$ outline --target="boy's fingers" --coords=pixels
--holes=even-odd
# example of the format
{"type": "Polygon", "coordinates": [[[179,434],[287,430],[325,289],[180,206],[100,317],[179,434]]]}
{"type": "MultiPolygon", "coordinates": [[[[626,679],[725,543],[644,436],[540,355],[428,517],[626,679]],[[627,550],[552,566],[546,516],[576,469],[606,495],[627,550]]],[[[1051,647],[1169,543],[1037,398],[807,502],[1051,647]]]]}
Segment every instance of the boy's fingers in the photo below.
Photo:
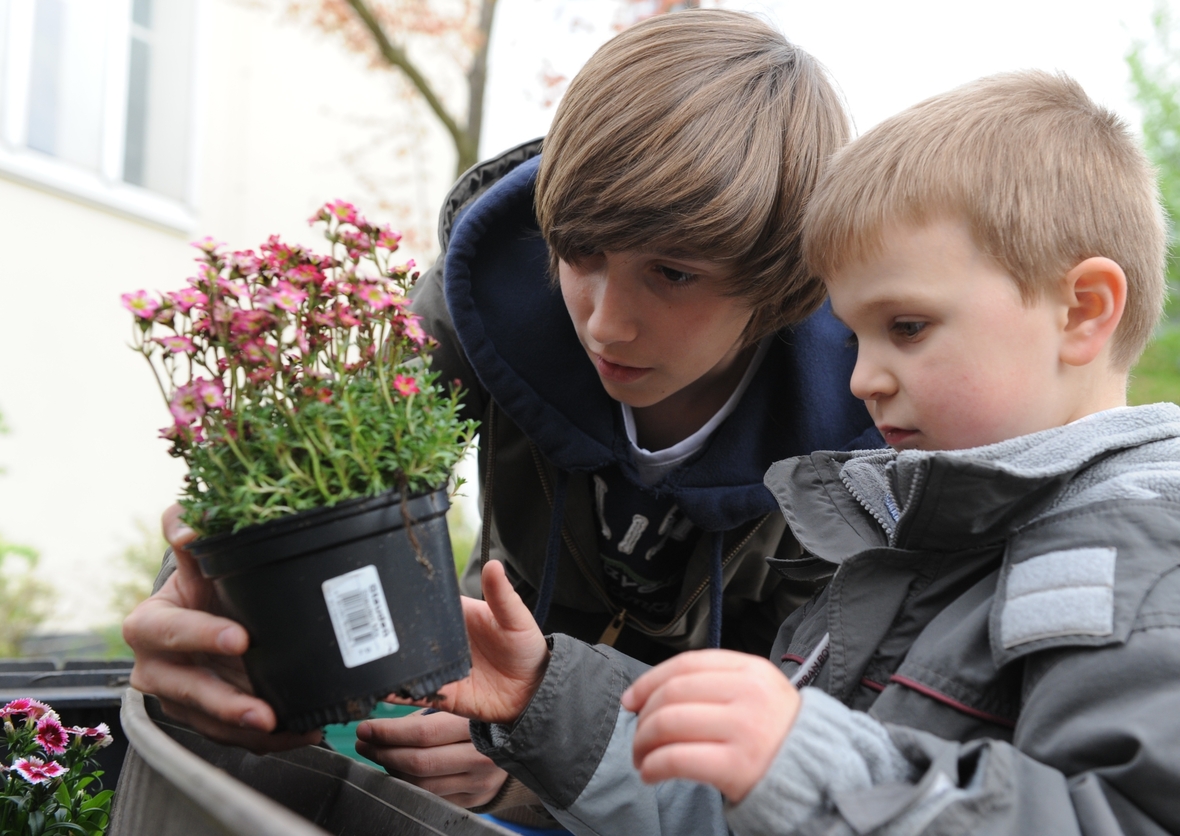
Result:
{"type": "Polygon", "coordinates": [[[504,629],[515,631],[535,629],[535,622],[530,612],[512,586],[506,575],[503,564],[498,561],[490,561],[483,567],[481,578],[483,596],[497,624],[504,629]]]}
{"type": "Polygon", "coordinates": [[[681,703],[667,706],[653,713],[644,712],[637,723],[632,743],[634,764],[638,767],[649,753],[659,748],[682,743],[703,742],[719,743],[730,740],[748,730],[730,706],[704,703],[681,703]]]}
{"type": "Polygon", "coordinates": [[[356,750],[367,757],[372,757],[366,750],[372,751],[374,758],[386,768],[417,779],[445,776],[479,775],[496,770],[491,760],[478,752],[470,741],[424,748],[408,747],[376,747],[358,740],[356,750]]]}
{"type": "Polygon", "coordinates": [[[356,731],[359,740],[379,746],[427,748],[457,743],[470,743],[469,720],[447,712],[438,712],[433,714],[417,713],[403,717],[366,720],[359,724],[356,731]]]}
{"type": "Polygon", "coordinates": [[[202,653],[231,656],[240,656],[248,648],[249,638],[245,629],[234,621],[198,610],[184,608],[158,594],[144,601],[124,621],[123,636],[136,653],[153,652],[202,653]]]}
{"type": "Polygon", "coordinates": [[[708,742],[675,744],[658,749],[635,763],[644,783],[652,784],[672,779],[685,779],[711,785],[718,788],[732,802],[739,802],[749,790],[741,792],[738,788],[746,772],[745,765],[735,758],[733,750],[720,744],[708,742]]]}
{"type": "Polygon", "coordinates": [[[173,504],[164,511],[161,518],[161,526],[164,537],[174,550],[183,548],[197,537],[195,532],[187,525],[180,520],[184,509],[178,504],[173,504]]]}
{"type": "Polygon", "coordinates": [[[168,704],[203,712],[219,723],[236,728],[249,728],[264,732],[271,732],[277,723],[272,709],[264,701],[245,693],[206,669],[189,664],[175,664],[160,656],[154,656],[149,659],[137,661],[130,674],[130,685],[143,692],[156,695],[168,704]]]}
{"type": "Polygon", "coordinates": [[[271,733],[219,722],[205,713],[171,701],[161,699],[161,704],[167,715],[192,727],[205,736],[217,741],[246,748],[258,754],[288,750],[318,743],[322,738],[322,732],[317,730],[301,734],[289,732],[271,733]]]}
{"type": "Polygon", "coordinates": [[[701,650],[682,653],[658,665],[638,678],[622,695],[622,706],[633,712],[641,711],[652,693],[671,679],[688,674],[710,671],[733,671],[746,667],[754,657],[748,654],[725,650],[701,650]]]}

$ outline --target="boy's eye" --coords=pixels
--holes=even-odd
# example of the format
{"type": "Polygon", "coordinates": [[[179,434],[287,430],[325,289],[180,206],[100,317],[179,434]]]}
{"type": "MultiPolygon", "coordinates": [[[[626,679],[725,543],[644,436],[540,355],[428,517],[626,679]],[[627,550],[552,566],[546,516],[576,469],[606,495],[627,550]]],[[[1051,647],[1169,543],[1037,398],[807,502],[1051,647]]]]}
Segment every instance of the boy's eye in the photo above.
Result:
{"type": "Polygon", "coordinates": [[[909,340],[916,339],[926,327],[928,323],[920,321],[895,321],[892,326],[892,330],[899,336],[905,339],[909,340]]]}
{"type": "Polygon", "coordinates": [[[688,282],[695,276],[692,273],[667,266],[660,266],[659,269],[665,279],[675,284],[683,284],[688,282]]]}

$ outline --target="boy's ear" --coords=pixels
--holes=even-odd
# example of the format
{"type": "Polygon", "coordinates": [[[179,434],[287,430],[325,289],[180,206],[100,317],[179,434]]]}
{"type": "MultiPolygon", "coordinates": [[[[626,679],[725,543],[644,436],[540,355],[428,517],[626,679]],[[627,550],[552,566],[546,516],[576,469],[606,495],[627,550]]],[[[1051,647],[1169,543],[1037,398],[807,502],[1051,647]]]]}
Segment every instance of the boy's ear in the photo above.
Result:
{"type": "Polygon", "coordinates": [[[1060,359],[1068,365],[1083,366],[1093,362],[1108,344],[1122,318],[1126,303],[1127,281],[1123,269],[1114,261],[1105,257],[1093,257],[1083,260],[1068,272],[1062,283],[1067,312],[1060,359]]]}

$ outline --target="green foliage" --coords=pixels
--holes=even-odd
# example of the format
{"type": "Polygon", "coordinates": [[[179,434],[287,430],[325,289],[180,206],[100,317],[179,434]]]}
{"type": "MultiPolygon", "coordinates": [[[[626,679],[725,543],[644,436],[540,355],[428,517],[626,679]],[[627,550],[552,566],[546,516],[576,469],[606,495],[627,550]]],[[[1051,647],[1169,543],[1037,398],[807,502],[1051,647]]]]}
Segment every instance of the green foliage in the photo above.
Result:
{"type": "Polygon", "coordinates": [[[126,658],[135,655],[122,636],[122,621],[138,604],[150,596],[156,577],[160,570],[164,553],[168,545],[158,526],[149,525],[142,520],[136,520],[135,525],[137,537],[124,548],[113,560],[121,574],[121,580],[114,585],[110,604],[115,617],[114,622],[96,630],[106,643],[105,658],[126,658]]]}
{"type": "Polygon", "coordinates": [[[120,621],[151,594],[154,581],[161,567],[163,555],[168,545],[158,526],[152,526],[141,520],[135,521],[138,538],[126,546],[115,560],[123,574],[123,579],[114,585],[111,606],[120,621]]]}
{"type": "Polygon", "coordinates": [[[37,552],[32,548],[9,543],[0,536],[0,657],[12,657],[20,655],[20,650],[23,640],[47,618],[50,593],[49,585],[38,578],[35,571],[39,558],[37,552]]]}
{"type": "Polygon", "coordinates": [[[1157,168],[1162,201],[1170,224],[1170,245],[1167,275],[1169,288],[1167,317],[1134,370],[1128,398],[1132,404],[1165,401],[1180,402],[1180,236],[1178,232],[1180,221],[1180,44],[1176,22],[1168,5],[1162,1],[1157,3],[1153,16],[1153,36],[1149,42],[1137,41],[1126,58],[1130,72],[1134,97],[1143,112],[1142,132],[1145,150],[1157,168]]]}
{"type": "Polygon", "coordinates": [[[331,401],[305,403],[296,413],[272,402],[242,404],[237,413],[246,432],[231,445],[199,444],[189,451],[190,477],[180,503],[186,510],[187,519],[205,533],[233,530],[294,513],[405,487],[414,492],[442,485],[462,455],[472,428],[459,418],[460,400],[457,392],[445,393],[436,383],[437,373],[421,373],[419,393],[391,402],[383,383],[376,375],[359,374],[334,387],[331,401]]]}
{"type": "Polygon", "coordinates": [[[1133,405],[1168,401],[1180,403],[1180,326],[1165,323],[1157,332],[1152,342],[1142,356],[1132,373],[1127,401],[1133,405]]]}
{"type": "MultiPolygon", "coordinates": [[[[10,543],[0,533],[0,658],[18,656],[24,638],[45,620],[48,612],[50,587],[36,576],[35,569],[40,555],[31,547],[10,543]]],[[[6,434],[8,430],[0,413],[0,434],[6,434]]]]}

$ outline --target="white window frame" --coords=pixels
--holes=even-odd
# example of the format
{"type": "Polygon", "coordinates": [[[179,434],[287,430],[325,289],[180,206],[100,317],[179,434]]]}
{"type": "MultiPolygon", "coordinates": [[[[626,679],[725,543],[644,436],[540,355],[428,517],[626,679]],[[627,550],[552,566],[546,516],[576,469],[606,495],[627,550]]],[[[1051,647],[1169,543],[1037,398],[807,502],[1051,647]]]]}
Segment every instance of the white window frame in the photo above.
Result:
{"type": "Polygon", "coordinates": [[[0,102],[0,176],[33,186],[182,233],[190,233],[196,228],[201,124],[199,109],[203,91],[202,55],[206,17],[204,0],[194,0],[192,85],[190,91],[190,130],[184,200],[176,200],[123,181],[123,177],[133,0],[90,0],[108,5],[106,31],[101,36],[106,40],[103,93],[101,162],[98,173],[26,147],[29,86],[34,26],[35,0],[8,0],[7,43],[3,54],[6,65],[0,75],[5,86],[0,102]]]}

